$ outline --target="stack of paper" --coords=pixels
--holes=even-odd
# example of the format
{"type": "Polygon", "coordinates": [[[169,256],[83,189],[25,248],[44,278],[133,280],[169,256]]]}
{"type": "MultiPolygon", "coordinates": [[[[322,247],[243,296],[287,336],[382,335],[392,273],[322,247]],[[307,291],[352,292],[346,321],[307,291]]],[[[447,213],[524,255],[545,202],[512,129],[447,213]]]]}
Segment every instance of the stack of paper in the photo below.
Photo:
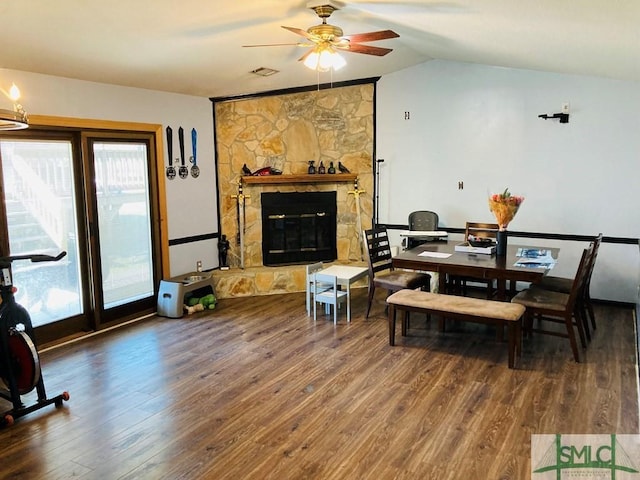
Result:
{"type": "Polygon", "coordinates": [[[516,256],[518,257],[537,258],[542,256],[546,256],[549,251],[545,249],[531,248],[518,248],[516,256]]]}
{"type": "Polygon", "coordinates": [[[402,230],[398,232],[401,237],[447,237],[448,233],[445,231],[429,231],[407,230],[402,230]]]}
{"type": "Polygon", "coordinates": [[[521,258],[513,265],[517,267],[551,269],[558,262],[551,256],[551,250],[530,248],[519,248],[517,254],[517,256],[521,258]]]}

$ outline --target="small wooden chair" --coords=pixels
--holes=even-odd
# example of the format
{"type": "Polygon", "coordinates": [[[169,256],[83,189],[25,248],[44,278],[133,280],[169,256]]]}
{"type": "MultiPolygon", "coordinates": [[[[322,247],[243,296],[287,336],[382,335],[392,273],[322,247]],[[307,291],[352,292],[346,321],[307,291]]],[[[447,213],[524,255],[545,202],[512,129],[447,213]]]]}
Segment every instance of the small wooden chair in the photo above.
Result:
{"type": "Polygon", "coordinates": [[[313,292],[314,288],[315,277],[315,273],[325,268],[322,262],[315,262],[317,263],[310,264],[306,266],[306,301],[307,315],[310,316],[311,314],[311,296],[313,292]]]}
{"type": "Polygon", "coordinates": [[[346,301],[347,303],[347,321],[350,321],[350,304],[347,292],[339,290],[336,276],[327,274],[315,273],[314,278],[313,300],[314,304],[313,312],[314,322],[317,318],[317,303],[322,303],[328,306],[333,306],[334,324],[337,324],[337,312],[339,304],[346,301]]]}

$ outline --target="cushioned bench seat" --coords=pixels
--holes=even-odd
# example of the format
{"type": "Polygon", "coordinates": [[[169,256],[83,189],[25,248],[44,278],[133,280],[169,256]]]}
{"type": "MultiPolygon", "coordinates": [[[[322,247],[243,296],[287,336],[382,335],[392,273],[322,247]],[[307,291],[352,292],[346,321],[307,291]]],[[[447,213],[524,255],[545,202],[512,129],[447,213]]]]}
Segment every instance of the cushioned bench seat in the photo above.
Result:
{"type": "MultiPolygon", "coordinates": [[[[396,311],[415,312],[430,314],[438,314],[444,317],[457,320],[493,324],[499,327],[507,326],[508,334],[509,368],[514,368],[516,354],[521,354],[522,318],[526,308],[522,305],[483,299],[441,294],[406,289],[396,292],[387,298],[389,327],[389,344],[393,346],[395,342],[396,311]]],[[[403,335],[407,333],[403,323],[403,335]]]]}

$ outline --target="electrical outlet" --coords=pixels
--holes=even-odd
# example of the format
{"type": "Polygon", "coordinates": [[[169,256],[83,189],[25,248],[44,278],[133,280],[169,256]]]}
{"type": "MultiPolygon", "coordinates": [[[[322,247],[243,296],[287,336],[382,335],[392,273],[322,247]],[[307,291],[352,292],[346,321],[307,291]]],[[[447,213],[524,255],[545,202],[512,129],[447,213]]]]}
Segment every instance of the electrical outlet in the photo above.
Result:
{"type": "Polygon", "coordinates": [[[570,112],[570,106],[569,102],[563,102],[561,108],[561,113],[565,114],[569,114],[570,112]]]}
{"type": "Polygon", "coordinates": [[[201,272],[202,270],[202,262],[203,261],[199,260],[196,263],[196,268],[197,272],[201,272]]]}
{"type": "Polygon", "coordinates": [[[0,279],[0,285],[5,286],[11,286],[12,284],[10,272],[9,268],[3,268],[2,271],[2,276],[0,279]]]}

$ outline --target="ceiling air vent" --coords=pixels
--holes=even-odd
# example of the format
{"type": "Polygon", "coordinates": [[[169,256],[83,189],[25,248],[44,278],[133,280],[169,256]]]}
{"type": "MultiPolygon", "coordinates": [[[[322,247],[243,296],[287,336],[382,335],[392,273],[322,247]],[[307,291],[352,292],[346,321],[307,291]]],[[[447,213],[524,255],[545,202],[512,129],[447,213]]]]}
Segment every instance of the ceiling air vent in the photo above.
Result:
{"type": "Polygon", "coordinates": [[[279,71],[272,69],[264,67],[261,67],[249,72],[260,76],[270,76],[274,74],[279,73],[279,71]]]}

